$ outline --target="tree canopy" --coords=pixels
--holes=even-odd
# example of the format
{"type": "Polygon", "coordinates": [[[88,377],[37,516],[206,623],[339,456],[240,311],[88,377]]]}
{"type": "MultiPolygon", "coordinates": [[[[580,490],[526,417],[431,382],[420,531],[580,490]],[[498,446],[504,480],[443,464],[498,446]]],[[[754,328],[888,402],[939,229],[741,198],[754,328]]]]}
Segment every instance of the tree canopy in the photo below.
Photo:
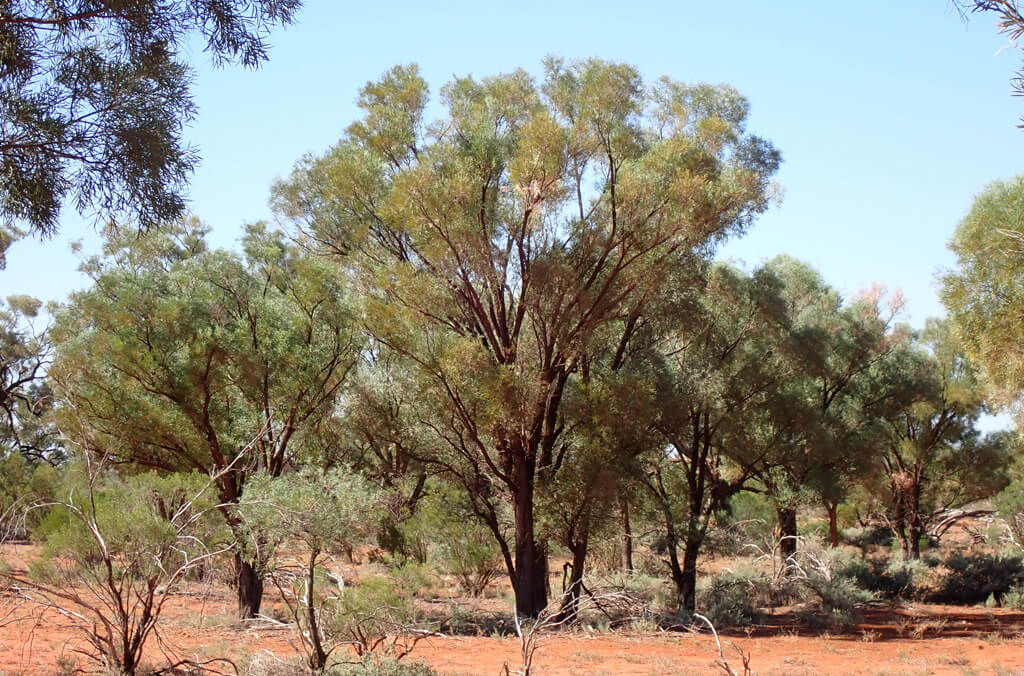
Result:
{"type": "Polygon", "coordinates": [[[684,84],[665,79],[647,86],[633,67],[596,60],[569,63],[549,58],[540,85],[524,70],[483,79],[457,78],[440,90],[448,117],[431,124],[423,119],[429,89],[415,66],[397,67],[363,89],[358,103],[366,114],[326,156],[306,159],[275,190],[275,208],[365,281],[367,328],[376,339],[412,363],[438,413],[431,426],[450,454],[442,463],[466,486],[505,552],[521,613],[534,617],[546,603],[543,545],[534,538],[534,497],[537,472],[559,462],[560,408],[568,380],[576,374],[598,331],[616,323],[626,343],[637,321],[621,321],[657,292],[668,271],[706,252],[714,243],[741,231],[769,205],[780,154],[769,142],[746,131],[747,101],[731,87],[684,84]],[[498,525],[491,485],[498,485],[514,506],[516,529],[514,556],[498,525]]]}
{"type": "Polygon", "coordinates": [[[185,208],[184,190],[199,154],[183,139],[183,128],[197,113],[190,92],[192,73],[180,54],[189,37],[198,34],[215,66],[235,62],[254,68],[267,58],[267,35],[275,24],[289,24],[295,17],[302,0],[177,0],[157,2],[146,0],[9,0],[0,5],[0,218],[22,224],[45,236],[56,232],[61,208],[68,199],[78,211],[122,216],[144,228],[182,216],[185,208]]]}

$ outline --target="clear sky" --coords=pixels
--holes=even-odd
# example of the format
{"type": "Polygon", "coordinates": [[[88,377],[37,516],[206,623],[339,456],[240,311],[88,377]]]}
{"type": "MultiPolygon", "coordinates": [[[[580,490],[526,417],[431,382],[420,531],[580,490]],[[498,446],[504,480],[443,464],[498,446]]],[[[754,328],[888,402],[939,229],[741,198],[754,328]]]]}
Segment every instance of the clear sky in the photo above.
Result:
{"type": "MultiPolygon", "coordinates": [[[[876,281],[906,293],[910,322],[920,327],[926,317],[943,313],[934,286],[936,270],[953,262],[945,246],[976,194],[989,182],[1024,172],[1024,132],[1015,127],[1024,113],[1024,99],[1011,97],[1009,82],[1021,55],[996,33],[992,18],[975,16],[966,26],[946,0],[913,0],[852,3],[811,1],[656,2],[444,2],[342,3],[335,0],[307,0],[297,25],[274,34],[270,62],[258,71],[212,70],[200,50],[190,55],[197,67],[195,93],[200,115],[187,134],[205,158],[192,180],[192,210],[213,227],[215,243],[230,247],[246,222],[269,218],[268,187],[304,154],[324,152],[359,114],[354,104],[359,87],[397,63],[418,62],[434,93],[453,75],[489,75],[522,67],[539,74],[543,56],[554,53],[570,59],[593,56],[635,64],[649,81],[665,74],[677,80],[733,84],[751,100],[751,130],[773,141],[785,157],[778,179],[785,198],[744,237],[727,244],[719,255],[755,264],[783,252],[810,262],[847,297],[876,281]]],[[[8,269],[0,273],[0,295],[27,293],[55,301],[85,284],[67,242],[84,238],[86,252],[96,247],[92,226],[69,214],[56,241],[19,243],[10,253],[8,269]]]]}

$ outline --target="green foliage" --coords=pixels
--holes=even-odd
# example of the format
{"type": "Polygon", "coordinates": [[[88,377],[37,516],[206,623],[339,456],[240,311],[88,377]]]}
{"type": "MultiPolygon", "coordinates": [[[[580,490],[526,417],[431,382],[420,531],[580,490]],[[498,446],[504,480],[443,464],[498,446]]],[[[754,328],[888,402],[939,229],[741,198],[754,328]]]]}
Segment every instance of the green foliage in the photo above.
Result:
{"type": "Polygon", "coordinates": [[[853,580],[860,588],[883,597],[892,598],[912,599],[916,597],[924,576],[929,567],[927,563],[919,560],[906,561],[900,558],[876,558],[854,557],[842,566],[839,572],[843,576],[853,580]]]}
{"type": "MultiPolygon", "coordinates": [[[[313,447],[321,428],[335,411],[342,389],[359,356],[361,337],[356,333],[343,277],[337,270],[279,232],[258,224],[249,226],[242,243],[246,256],[206,248],[206,228],[190,219],[136,237],[108,230],[103,256],[89,260],[83,267],[94,280],[92,288],[73,294],[70,304],[59,314],[54,333],[58,355],[49,373],[64,404],[57,412],[63,433],[86,453],[112,454],[119,462],[171,471],[217,470],[219,496],[227,522],[242,542],[253,543],[228,507],[240,499],[251,471],[277,476],[298,459],[298,449],[313,447]]],[[[258,610],[259,596],[245,597],[250,587],[239,584],[241,615],[249,616],[258,610]]],[[[264,567],[260,546],[235,563],[257,573],[264,567]]]]}
{"type": "Polygon", "coordinates": [[[860,561],[855,553],[836,548],[823,548],[817,541],[804,547],[797,555],[800,576],[798,580],[804,596],[810,600],[812,604],[808,617],[823,624],[846,629],[857,621],[859,607],[875,598],[873,594],[862,587],[857,579],[850,574],[859,567],[860,561]]]}
{"type": "Polygon", "coordinates": [[[0,458],[0,521],[3,525],[0,535],[0,541],[7,539],[25,540],[44,523],[48,516],[48,509],[25,510],[26,507],[40,501],[51,500],[56,496],[61,479],[62,471],[46,463],[30,462],[20,453],[13,453],[0,458]]]}
{"type": "Polygon", "coordinates": [[[358,656],[377,655],[401,655],[411,648],[421,630],[422,621],[414,602],[414,594],[418,586],[414,576],[397,576],[364,578],[357,584],[349,586],[325,609],[322,625],[324,633],[335,642],[352,644],[358,656]]]}
{"type": "Polygon", "coordinates": [[[302,542],[309,551],[331,553],[346,551],[366,540],[373,529],[381,509],[378,489],[363,478],[343,468],[337,468],[324,472],[308,467],[294,473],[275,478],[266,473],[257,474],[249,479],[244,500],[239,508],[251,540],[259,540],[273,552],[280,542],[302,542]]]}
{"type": "MultiPolygon", "coordinates": [[[[460,482],[498,543],[511,551],[499,513],[502,502],[516,502],[516,547],[536,552],[533,494],[541,471],[553,469],[569,381],[581,378],[580,365],[608,345],[628,340],[636,325],[621,320],[655,295],[673,272],[706,253],[711,244],[742,230],[770,204],[780,156],[770,143],[746,131],[747,102],[730,87],[693,86],[664,79],[647,88],[633,67],[593,59],[569,63],[552,57],[539,84],[523,70],[482,79],[456,78],[440,90],[446,116],[435,125],[424,119],[428,88],[415,66],[398,66],[362,90],[359,104],[365,114],[327,154],[303,159],[289,178],[274,187],[273,206],[280,216],[295,223],[365,284],[365,325],[375,338],[409,363],[434,457],[460,482]]],[[[545,607],[542,556],[519,557],[519,610],[534,617],[545,607]]],[[[557,468],[573,477],[580,453],[557,468]]]]}
{"type": "Polygon", "coordinates": [[[229,548],[211,548],[205,543],[215,543],[219,521],[214,515],[213,478],[194,474],[119,476],[112,472],[102,473],[99,466],[88,462],[67,473],[63,489],[70,497],[54,502],[59,509],[50,509],[42,557],[31,562],[27,576],[11,569],[0,573],[19,589],[28,601],[45,609],[58,609],[94,652],[82,652],[102,667],[133,675],[144,657],[147,641],[155,632],[167,598],[190,572],[229,548]]]}
{"type": "Polygon", "coordinates": [[[6,177],[0,192],[0,221],[24,222],[33,230],[47,236],[56,232],[61,205],[69,197],[78,211],[131,215],[143,230],[180,215],[186,205],[182,192],[198,156],[181,138],[182,129],[197,113],[190,94],[191,72],[182,60],[182,48],[196,34],[217,65],[236,61],[253,68],[267,58],[266,31],[276,23],[291,23],[302,0],[259,0],[252,2],[209,0],[178,0],[158,3],[84,2],[80,0],[16,0],[5,4],[0,20],[0,88],[0,117],[6,122],[0,140],[0,171],[6,177]]]}
{"type": "Polygon", "coordinates": [[[416,661],[401,661],[392,657],[372,655],[365,655],[358,664],[350,665],[340,665],[325,672],[327,676],[437,676],[438,672],[425,663],[416,661]]]}
{"type": "Polygon", "coordinates": [[[1015,587],[1024,584],[1024,558],[1018,555],[1014,556],[982,553],[961,554],[957,552],[943,559],[939,568],[943,573],[938,583],[927,594],[926,600],[942,603],[968,604],[983,603],[991,594],[1000,599],[1015,587]]]}
{"type": "Polygon", "coordinates": [[[1002,491],[993,498],[993,504],[1006,528],[1009,542],[1018,550],[1024,550],[1024,479],[1017,478],[1002,491]]]}
{"type": "Polygon", "coordinates": [[[749,625],[755,623],[760,616],[759,601],[765,600],[766,588],[766,580],[762,574],[750,571],[740,571],[722,573],[706,579],[698,585],[696,604],[697,611],[709,618],[717,629],[749,625]]]}
{"type": "Polygon", "coordinates": [[[1016,401],[1024,389],[1024,353],[1021,349],[1022,329],[1019,319],[1024,303],[1024,258],[1021,247],[1024,231],[1020,216],[1024,207],[1024,176],[1009,181],[992,183],[975,200],[968,214],[960,224],[949,246],[957,257],[957,267],[943,275],[941,297],[956,327],[956,336],[971,358],[981,365],[985,380],[996,402],[1005,404],[1016,401]]]}
{"type": "Polygon", "coordinates": [[[1024,585],[1019,584],[1012,587],[1003,595],[1002,606],[1018,610],[1024,610],[1024,585]]]}

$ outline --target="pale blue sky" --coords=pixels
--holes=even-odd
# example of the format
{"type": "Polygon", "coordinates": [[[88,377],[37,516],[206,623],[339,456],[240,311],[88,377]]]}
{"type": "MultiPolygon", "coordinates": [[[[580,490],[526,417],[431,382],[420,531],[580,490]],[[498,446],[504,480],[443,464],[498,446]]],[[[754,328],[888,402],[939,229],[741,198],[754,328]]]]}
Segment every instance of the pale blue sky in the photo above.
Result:
{"type": "MultiPolygon", "coordinates": [[[[934,287],[935,270],[953,263],[945,245],[975,196],[988,182],[1024,172],[1024,133],[1016,128],[1024,100],[1011,97],[1009,83],[1020,54],[995,32],[991,18],[975,17],[966,26],[945,0],[849,3],[829,2],[532,2],[360,3],[308,0],[297,25],[274,35],[270,62],[261,71],[211,70],[202,52],[191,55],[198,66],[195,94],[201,113],[187,134],[204,156],[191,188],[192,210],[212,226],[217,244],[232,245],[245,222],[269,217],[268,188],[275,177],[285,175],[301,154],[324,152],[359,114],[354,104],[358,89],[396,63],[418,62],[434,93],[454,74],[484,76],[521,67],[538,74],[543,56],[554,53],[571,59],[593,56],[635,64],[649,81],[665,74],[677,80],[732,84],[748,97],[752,105],[751,129],[773,141],[785,156],[778,180],[784,191],[783,203],[761,219],[744,238],[729,243],[720,254],[753,264],[783,252],[813,263],[847,297],[874,282],[904,289],[913,325],[942,312],[934,287]]],[[[18,243],[0,277],[0,295],[27,293],[57,301],[84,284],[67,241],[84,238],[87,251],[95,246],[95,234],[79,217],[68,216],[56,241],[18,243]]]]}

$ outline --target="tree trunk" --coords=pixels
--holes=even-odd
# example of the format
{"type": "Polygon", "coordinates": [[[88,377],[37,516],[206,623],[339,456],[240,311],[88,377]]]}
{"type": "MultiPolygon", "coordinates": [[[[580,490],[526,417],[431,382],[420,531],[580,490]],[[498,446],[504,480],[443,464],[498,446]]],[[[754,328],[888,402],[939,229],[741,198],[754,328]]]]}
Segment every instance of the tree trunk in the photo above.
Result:
{"type": "Polygon", "coordinates": [[[625,572],[630,573],[634,572],[633,557],[633,546],[628,499],[625,494],[620,494],[620,507],[622,526],[622,536],[621,547],[622,565],[625,572]]]}
{"type": "Polygon", "coordinates": [[[826,502],[826,509],[828,514],[829,526],[829,538],[830,546],[834,548],[839,546],[839,534],[837,520],[838,504],[826,502]]]}
{"type": "Polygon", "coordinates": [[[314,673],[320,673],[327,664],[327,654],[322,644],[317,620],[316,601],[314,593],[315,575],[315,563],[318,552],[314,550],[310,555],[306,572],[305,601],[305,611],[307,618],[307,627],[310,643],[309,666],[314,673]]]}
{"type": "Polygon", "coordinates": [[[920,559],[920,540],[924,533],[924,531],[918,519],[912,518],[910,522],[908,530],[909,542],[909,549],[905,550],[907,554],[906,558],[910,560],[916,560],[920,559]]]}
{"type": "Polygon", "coordinates": [[[571,566],[571,571],[567,586],[563,592],[563,596],[561,606],[557,620],[560,623],[573,621],[578,611],[580,597],[582,592],[585,569],[585,563],[588,547],[588,536],[585,532],[581,537],[577,546],[572,549],[573,555],[571,566]]]}
{"type": "Polygon", "coordinates": [[[240,619],[249,619],[258,616],[261,604],[263,591],[263,580],[253,565],[239,554],[235,554],[235,562],[238,599],[238,615],[240,619]]]}
{"type": "Polygon", "coordinates": [[[545,549],[536,541],[534,529],[534,505],[533,464],[529,459],[515,458],[514,463],[515,490],[513,496],[515,538],[515,577],[513,583],[516,600],[516,612],[522,617],[537,618],[547,605],[547,559],[545,549]]]}
{"type": "Polygon", "coordinates": [[[779,537],[779,551],[784,561],[797,553],[797,513],[795,507],[782,507],[777,509],[779,537]]]}
{"type": "Polygon", "coordinates": [[[691,616],[695,611],[695,602],[697,571],[697,562],[702,538],[691,538],[687,539],[684,549],[682,570],[677,590],[681,609],[691,616]]]}

